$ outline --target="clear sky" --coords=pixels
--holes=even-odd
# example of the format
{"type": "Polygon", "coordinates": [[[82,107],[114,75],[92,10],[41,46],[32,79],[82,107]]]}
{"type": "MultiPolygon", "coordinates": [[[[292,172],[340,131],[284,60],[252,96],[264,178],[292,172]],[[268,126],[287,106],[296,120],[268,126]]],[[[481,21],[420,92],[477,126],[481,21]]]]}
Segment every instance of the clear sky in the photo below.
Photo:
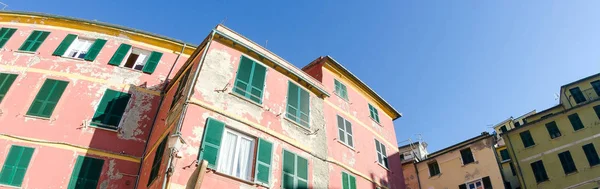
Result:
{"type": "Polygon", "coordinates": [[[557,104],[555,97],[561,85],[600,72],[600,3],[596,1],[420,1],[388,0],[377,1],[289,0],[271,1],[249,0],[186,0],[160,1],[138,0],[108,1],[54,0],[0,0],[10,6],[6,10],[33,11],[107,22],[147,31],[198,44],[220,22],[262,45],[268,40],[267,48],[299,67],[322,55],[331,55],[375,90],[405,116],[394,122],[399,142],[421,134],[432,152],[491,130],[490,126],[512,116],[517,117],[534,109],[540,111],[557,104]]]}

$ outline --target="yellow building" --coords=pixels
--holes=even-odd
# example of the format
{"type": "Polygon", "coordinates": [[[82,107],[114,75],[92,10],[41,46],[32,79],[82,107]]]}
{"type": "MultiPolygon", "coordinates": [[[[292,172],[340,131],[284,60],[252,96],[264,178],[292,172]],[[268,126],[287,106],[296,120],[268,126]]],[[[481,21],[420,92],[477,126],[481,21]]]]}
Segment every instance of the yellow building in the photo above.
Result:
{"type": "Polygon", "coordinates": [[[522,126],[506,131],[501,135],[506,143],[510,157],[517,169],[517,175],[523,188],[578,188],[591,189],[600,187],[600,160],[598,156],[600,145],[600,73],[562,86],[560,90],[560,103],[553,107],[526,117],[522,126]]]}
{"type": "Polygon", "coordinates": [[[444,189],[448,188],[471,189],[490,189],[492,188],[499,189],[503,188],[503,180],[494,151],[494,136],[486,132],[480,135],[428,155],[428,158],[416,163],[416,170],[420,183],[421,189],[444,189]]]}

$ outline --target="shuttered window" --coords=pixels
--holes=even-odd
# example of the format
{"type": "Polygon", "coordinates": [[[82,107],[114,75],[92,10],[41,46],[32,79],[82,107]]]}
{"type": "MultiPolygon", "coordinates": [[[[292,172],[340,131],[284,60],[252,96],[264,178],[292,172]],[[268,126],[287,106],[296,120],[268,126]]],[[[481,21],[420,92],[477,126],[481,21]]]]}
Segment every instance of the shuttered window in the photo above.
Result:
{"type": "Polygon", "coordinates": [[[378,123],[380,122],[379,118],[378,111],[375,107],[370,104],[369,105],[370,117],[378,123]]]}
{"type": "Polygon", "coordinates": [[[386,168],[388,168],[388,163],[387,158],[386,149],[383,143],[380,143],[376,138],[375,141],[377,156],[377,162],[381,165],[386,168]]]}
{"type": "Polygon", "coordinates": [[[557,125],[555,121],[553,121],[546,124],[545,125],[549,134],[550,138],[553,139],[561,136],[561,133],[557,126],[557,125]]]}
{"type": "Polygon", "coordinates": [[[34,151],[34,149],[32,148],[20,146],[12,145],[7,156],[1,171],[0,172],[0,184],[12,186],[17,187],[21,187],[23,181],[30,162],[34,151]]]}
{"type": "Polygon", "coordinates": [[[345,172],[342,172],[342,189],[356,189],[356,178],[352,175],[349,174],[345,172]]]}
{"type": "Polygon", "coordinates": [[[583,150],[589,163],[590,167],[600,164],[600,159],[598,154],[595,148],[593,143],[590,143],[583,146],[582,147],[583,150]]]}
{"type": "Polygon", "coordinates": [[[162,161],[163,156],[164,154],[164,150],[165,150],[168,137],[168,134],[161,142],[157,148],[154,155],[154,159],[152,165],[150,174],[147,185],[148,186],[156,179],[159,173],[160,168],[162,161]]]}
{"type": "Polygon", "coordinates": [[[17,76],[18,75],[14,74],[0,73],[0,104],[6,95],[9,89],[14,82],[17,76]]]}
{"type": "Polygon", "coordinates": [[[568,118],[575,132],[576,131],[584,128],[584,126],[578,114],[576,113],[569,115],[568,118]]]}
{"type": "Polygon", "coordinates": [[[309,127],[309,105],[310,107],[309,93],[300,87],[293,83],[289,82],[288,90],[287,109],[286,116],[290,119],[303,126],[309,127]]]}
{"type": "Polygon", "coordinates": [[[500,156],[501,154],[502,161],[510,160],[510,157],[507,149],[504,149],[500,151],[500,156]]]}
{"type": "Polygon", "coordinates": [[[33,31],[19,49],[20,51],[24,51],[35,52],[43,42],[48,36],[50,33],[51,32],[41,31],[33,31]]]}
{"type": "Polygon", "coordinates": [[[188,69],[185,73],[181,74],[176,91],[174,95],[172,103],[170,107],[170,109],[174,109],[173,108],[177,103],[182,96],[183,96],[184,90],[188,81],[189,75],[191,71],[191,69],[188,69]]]}
{"type": "Polygon", "coordinates": [[[491,179],[488,177],[483,177],[483,178],[464,184],[459,185],[459,189],[492,189],[491,179]]]}
{"type": "Polygon", "coordinates": [[[240,57],[240,62],[235,82],[233,91],[238,94],[247,98],[250,100],[260,104],[262,103],[262,99],[265,80],[266,71],[266,67],[244,56],[240,57]]]}
{"type": "Polygon", "coordinates": [[[342,98],[346,100],[348,100],[348,98],[347,89],[345,85],[340,82],[336,79],[334,79],[335,94],[336,94],[342,98]]]}
{"type": "Polygon", "coordinates": [[[272,167],[271,168],[272,157],[273,147],[272,143],[265,140],[259,138],[258,148],[256,160],[256,169],[255,180],[256,182],[268,185],[270,184],[270,178],[272,167]]]}
{"type": "Polygon", "coordinates": [[[53,111],[61,97],[68,84],[68,81],[63,81],[51,79],[46,79],[35,98],[26,115],[34,116],[43,117],[49,118],[51,116],[53,111]]]}
{"type": "Polygon", "coordinates": [[[467,149],[460,150],[461,157],[463,165],[470,164],[468,163],[473,163],[475,161],[474,158],[473,154],[470,148],[465,148],[467,149]]]}
{"type": "Polygon", "coordinates": [[[58,56],[62,56],[82,59],[90,61],[93,61],[97,56],[103,47],[106,43],[106,40],[100,39],[93,40],[89,39],[85,39],[73,34],[68,34],[53,53],[53,55],[58,56]]]}
{"type": "Polygon", "coordinates": [[[593,107],[593,108],[596,114],[598,119],[600,119],[600,105],[596,106],[593,107]]]}
{"type": "Polygon", "coordinates": [[[338,134],[338,140],[343,143],[351,147],[353,147],[353,139],[352,124],[347,120],[338,115],[337,114],[338,134]]]}
{"type": "Polygon", "coordinates": [[[574,161],[569,150],[564,152],[558,154],[558,156],[560,161],[563,168],[564,173],[567,174],[572,173],[577,171],[574,161]]]}
{"type": "Polygon", "coordinates": [[[283,164],[282,189],[304,189],[308,188],[308,163],[307,159],[301,157],[295,154],[284,149],[283,152],[283,164]]]}
{"type": "Polygon", "coordinates": [[[104,160],[88,157],[82,156],[78,156],[69,182],[68,189],[86,189],[97,188],[99,180],[102,170],[104,164],[104,160]]]}
{"type": "Polygon", "coordinates": [[[11,28],[1,28],[0,31],[0,48],[3,48],[4,46],[7,42],[10,39],[17,29],[11,28]]]}
{"type": "Polygon", "coordinates": [[[203,139],[199,155],[199,160],[206,160],[208,163],[208,167],[212,169],[216,169],[217,160],[221,144],[225,124],[219,121],[212,118],[208,118],[205,126],[205,130],[203,135],[203,139]]]}
{"type": "Polygon", "coordinates": [[[595,92],[599,97],[600,95],[600,80],[595,80],[597,81],[594,81],[590,83],[592,86],[595,92]]]}
{"type": "Polygon", "coordinates": [[[132,48],[132,46],[128,44],[121,44],[115,53],[110,59],[108,64],[116,66],[121,66],[141,71],[145,73],[152,74],[155,70],[161,59],[163,55],[162,53],[154,51],[151,52],[149,51],[137,48],[132,48]],[[125,59],[125,64],[122,64],[125,59]]]}
{"type": "Polygon", "coordinates": [[[427,164],[428,165],[429,173],[430,176],[435,176],[440,174],[441,173],[440,170],[439,165],[437,161],[434,161],[427,164]]]}
{"type": "Polygon", "coordinates": [[[132,98],[130,94],[112,90],[111,89],[107,89],[104,94],[92,119],[91,125],[105,128],[110,129],[117,129],[127,106],[130,98],[132,98]]]}
{"type": "Polygon", "coordinates": [[[570,91],[572,97],[577,104],[581,103],[586,101],[586,99],[583,94],[579,87],[576,87],[568,90],[570,91]]]}
{"type": "Polygon", "coordinates": [[[530,164],[535,178],[537,183],[539,183],[548,180],[548,177],[544,166],[542,160],[540,160],[530,164]]]}
{"type": "Polygon", "coordinates": [[[521,132],[520,135],[522,141],[525,148],[535,145],[535,143],[531,135],[530,131],[523,131],[525,132],[521,132]]]}
{"type": "Polygon", "coordinates": [[[501,126],[500,129],[501,133],[503,133],[507,132],[507,129],[505,125],[501,126]]]}

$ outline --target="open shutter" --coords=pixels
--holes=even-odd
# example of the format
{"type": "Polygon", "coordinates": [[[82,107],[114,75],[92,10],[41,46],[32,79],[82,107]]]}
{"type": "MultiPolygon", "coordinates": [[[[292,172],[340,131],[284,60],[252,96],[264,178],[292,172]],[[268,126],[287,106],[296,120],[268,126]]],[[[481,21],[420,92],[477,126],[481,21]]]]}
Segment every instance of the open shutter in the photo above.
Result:
{"type": "Polygon", "coordinates": [[[483,186],[484,184],[484,189],[492,189],[492,186],[491,181],[489,177],[484,177],[483,179],[482,177],[483,186]]]}
{"type": "Polygon", "coordinates": [[[380,143],[381,147],[381,151],[382,155],[383,163],[386,168],[389,168],[387,157],[386,149],[384,144],[382,143],[380,143]]]}
{"type": "Polygon", "coordinates": [[[84,59],[88,61],[92,61],[95,60],[95,59],[107,41],[102,39],[96,39],[88,51],[84,59]]]}
{"type": "Polygon", "coordinates": [[[145,73],[149,73],[150,74],[154,72],[163,54],[159,52],[153,51],[151,54],[142,71],[145,73]]]}
{"type": "Polygon", "coordinates": [[[108,63],[111,65],[119,66],[131,48],[131,45],[125,44],[121,44],[115,53],[109,61],[108,63]]]}
{"type": "Polygon", "coordinates": [[[225,124],[219,121],[212,118],[208,118],[206,123],[199,155],[199,161],[204,160],[208,161],[208,167],[216,170],[216,166],[219,152],[223,133],[225,124]]]}
{"type": "Polygon", "coordinates": [[[270,181],[271,168],[272,148],[272,143],[269,142],[263,139],[259,138],[257,155],[256,160],[256,168],[255,181],[258,182],[268,185],[269,185],[270,181]]]}
{"type": "Polygon", "coordinates": [[[10,74],[0,73],[0,104],[13,83],[17,76],[16,74],[10,74]]]}
{"type": "Polygon", "coordinates": [[[0,30],[0,48],[3,48],[6,43],[12,36],[16,30],[17,29],[9,28],[3,28],[1,29],[0,30]]]}
{"type": "Polygon", "coordinates": [[[91,125],[103,127],[109,127],[112,129],[117,126],[118,126],[125,110],[130,98],[130,94],[112,90],[111,89],[107,89],[99,104],[93,117],[91,125]],[[96,124],[100,122],[102,124],[96,124]],[[111,128],[110,126],[115,126],[111,128]]]}
{"type": "Polygon", "coordinates": [[[53,55],[58,56],[63,56],[64,54],[72,43],[77,37],[77,35],[72,34],[68,34],[63,40],[57,48],[53,53],[53,55]]]}
{"type": "Polygon", "coordinates": [[[461,184],[460,186],[459,184],[459,189],[467,189],[467,188],[466,184],[461,184]]]}

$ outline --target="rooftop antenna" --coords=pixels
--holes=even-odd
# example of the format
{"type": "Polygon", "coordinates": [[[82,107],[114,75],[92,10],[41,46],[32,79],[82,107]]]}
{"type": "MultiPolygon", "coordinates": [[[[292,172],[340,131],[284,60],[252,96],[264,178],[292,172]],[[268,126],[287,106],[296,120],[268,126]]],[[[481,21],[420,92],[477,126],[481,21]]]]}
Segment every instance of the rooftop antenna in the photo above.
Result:
{"type": "Polygon", "coordinates": [[[2,2],[0,2],[0,6],[2,6],[1,10],[5,10],[6,7],[8,7],[8,5],[2,2]]]}
{"type": "Polygon", "coordinates": [[[225,17],[224,20],[223,20],[218,24],[222,25],[227,21],[227,17],[225,17]]]}
{"type": "Polygon", "coordinates": [[[554,93],[555,99],[553,100],[557,101],[560,97],[557,93],[554,93]]]}
{"type": "Polygon", "coordinates": [[[268,40],[266,40],[265,47],[266,49],[268,45],[268,40]]]}

